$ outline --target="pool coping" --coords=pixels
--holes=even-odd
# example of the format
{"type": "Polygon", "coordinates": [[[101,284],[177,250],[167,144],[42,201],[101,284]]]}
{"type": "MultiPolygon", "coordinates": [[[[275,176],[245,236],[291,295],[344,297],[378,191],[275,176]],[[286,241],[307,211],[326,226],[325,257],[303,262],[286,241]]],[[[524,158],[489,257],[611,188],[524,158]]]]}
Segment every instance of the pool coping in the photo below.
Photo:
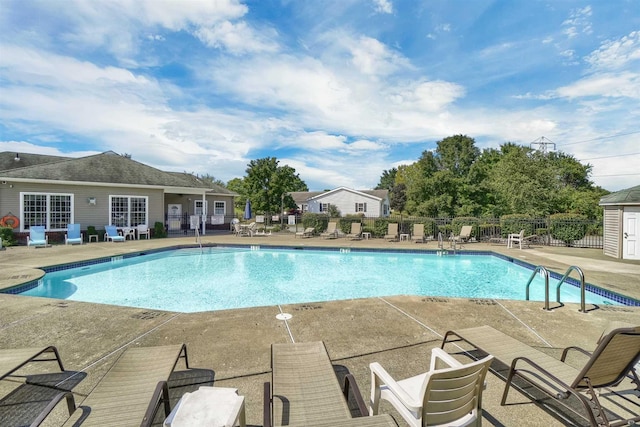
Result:
{"type": "MultiPolygon", "coordinates": [[[[214,248],[242,248],[252,250],[259,250],[263,248],[278,250],[297,250],[335,252],[352,252],[403,253],[448,256],[468,255],[473,256],[493,256],[535,272],[537,266],[521,260],[499,253],[487,250],[479,250],[423,249],[381,248],[360,248],[335,246],[323,247],[315,247],[295,245],[260,245],[207,243],[202,245],[192,244],[182,244],[133,252],[121,255],[100,257],[92,259],[40,267],[38,268],[44,272],[39,278],[0,290],[0,293],[9,294],[19,294],[34,288],[40,284],[45,274],[52,272],[100,264],[157,253],[183,249],[214,248]]],[[[589,283],[584,282],[587,291],[614,301],[624,306],[640,306],[640,300],[611,291],[589,283]]],[[[580,281],[572,277],[567,277],[564,282],[580,289],[580,281]]],[[[564,275],[552,270],[547,270],[550,277],[556,280],[561,280],[564,275]]]]}

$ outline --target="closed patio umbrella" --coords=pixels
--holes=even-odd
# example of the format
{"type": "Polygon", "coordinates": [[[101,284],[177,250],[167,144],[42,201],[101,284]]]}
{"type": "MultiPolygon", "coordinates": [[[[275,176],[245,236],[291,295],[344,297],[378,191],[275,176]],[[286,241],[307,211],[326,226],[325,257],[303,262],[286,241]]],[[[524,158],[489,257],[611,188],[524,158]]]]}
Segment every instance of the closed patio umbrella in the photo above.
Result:
{"type": "Polygon", "coordinates": [[[251,219],[252,215],[251,207],[251,203],[250,200],[247,199],[244,212],[244,219],[246,220],[251,219]]]}

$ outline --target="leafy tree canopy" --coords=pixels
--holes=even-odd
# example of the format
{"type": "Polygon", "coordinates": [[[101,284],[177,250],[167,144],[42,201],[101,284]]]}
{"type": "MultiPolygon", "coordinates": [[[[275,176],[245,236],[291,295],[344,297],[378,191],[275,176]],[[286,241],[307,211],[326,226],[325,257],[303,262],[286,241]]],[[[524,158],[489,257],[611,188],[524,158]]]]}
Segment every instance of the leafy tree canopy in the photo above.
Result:
{"type": "Polygon", "coordinates": [[[308,187],[295,171],[295,169],[287,165],[283,166],[279,166],[279,162],[274,156],[261,159],[253,160],[248,164],[246,171],[246,175],[242,181],[243,196],[247,199],[251,200],[253,209],[257,212],[280,212],[282,205],[285,208],[296,208],[295,203],[291,197],[287,195],[288,192],[301,191],[308,191],[308,187]]]}
{"type": "Polygon", "coordinates": [[[582,164],[572,156],[562,152],[544,153],[509,142],[502,144],[499,149],[486,149],[482,151],[476,147],[474,139],[464,135],[454,135],[437,142],[437,148],[432,151],[424,151],[416,162],[383,172],[378,188],[389,188],[391,192],[392,209],[412,215],[437,216],[498,216],[510,214],[525,214],[541,216],[564,212],[586,215],[590,218],[602,217],[601,209],[597,204],[599,198],[606,194],[606,190],[593,186],[589,178],[593,166],[582,164]]]}

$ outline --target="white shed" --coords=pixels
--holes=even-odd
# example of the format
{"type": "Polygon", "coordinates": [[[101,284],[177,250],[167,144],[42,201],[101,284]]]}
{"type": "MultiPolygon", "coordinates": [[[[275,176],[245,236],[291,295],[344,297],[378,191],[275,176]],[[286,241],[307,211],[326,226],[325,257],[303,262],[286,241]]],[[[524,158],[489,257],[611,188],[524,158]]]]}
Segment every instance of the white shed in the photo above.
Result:
{"type": "Polygon", "coordinates": [[[599,205],[604,207],[604,211],[603,250],[605,255],[611,256],[619,259],[640,260],[640,186],[636,186],[631,188],[612,193],[600,199],[599,205]]]}

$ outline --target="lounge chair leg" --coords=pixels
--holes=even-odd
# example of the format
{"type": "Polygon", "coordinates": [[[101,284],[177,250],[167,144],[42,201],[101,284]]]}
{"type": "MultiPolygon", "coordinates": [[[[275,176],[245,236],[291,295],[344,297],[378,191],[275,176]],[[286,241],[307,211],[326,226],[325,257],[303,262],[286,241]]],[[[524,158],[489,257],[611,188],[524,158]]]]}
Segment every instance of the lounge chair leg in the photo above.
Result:
{"type": "Polygon", "coordinates": [[[514,360],[510,368],[509,374],[506,380],[505,388],[503,394],[501,402],[501,406],[507,405],[506,404],[507,396],[510,388],[513,377],[515,375],[516,369],[515,371],[515,366],[516,360],[514,360]]]}
{"type": "Polygon", "coordinates": [[[585,394],[589,397],[588,400],[589,405],[592,412],[597,422],[598,426],[608,426],[610,425],[605,413],[598,400],[596,391],[593,388],[589,379],[585,377],[584,381],[588,384],[588,389],[585,394]]]}
{"type": "Polygon", "coordinates": [[[264,382],[264,397],[263,420],[263,427],[271,427],[271,386],[270,382],[264,382]]]}

